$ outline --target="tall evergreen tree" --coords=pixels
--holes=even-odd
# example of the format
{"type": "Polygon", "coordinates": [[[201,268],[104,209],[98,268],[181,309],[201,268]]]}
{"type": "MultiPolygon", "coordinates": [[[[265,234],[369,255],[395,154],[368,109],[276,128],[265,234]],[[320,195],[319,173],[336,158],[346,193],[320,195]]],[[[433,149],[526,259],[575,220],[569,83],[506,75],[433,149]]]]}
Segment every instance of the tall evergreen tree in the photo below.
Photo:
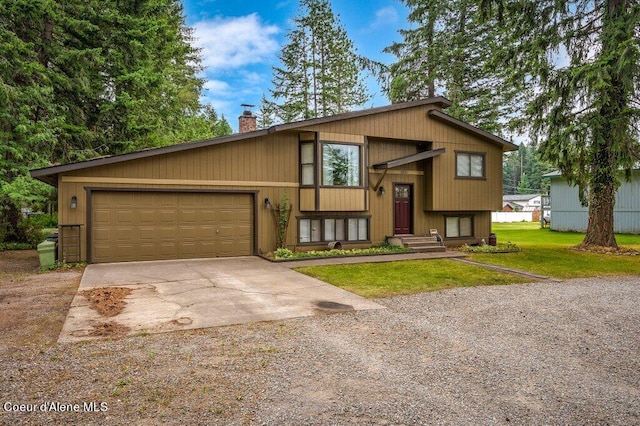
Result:
{"type": "MultiPolygon", "coordinates": [[[[483,0],[484,13],[502,17],[504,40],[496,49],[495,59],[505,66],[501,69],[508,73],[514,87],[536,88],[535,96],[528,104],[526,119],[532,123],[530,129],[539,142],[541,157],[557,166],[569,182],[579,186],[582,201],[589,205],[589,219],[583,245],[617,247],[613,229],[613,212],[619,172],[624,170],[629,178],[632,168],[640,163],[640,2],[636,0],[575,0],[571,1],[543,0],[518,1],[512,0],[483,0]]],[[[514,99],[521,102],[527,99],[514,99]]]]}
{"type": "Polygon", "coordinates": [[[479,7],[476,0],[453,0],[446,2],[434,0],[402,0],[411,11],[408,18],[413,28],[400,30],[403,40],[385,48],[386,52],[394,54],[398,59],[383,74],[388,80],[384,90],[393,103],[434,96],[440,94],[450,99],[453,105],[447,110],[449,114],[495,133],[503,133],[504,120],[500,120],[505,113],[505,103],[501,102],[505,90],[490,61],[492,46],[498,35],[498,30],[479,21],[479,7]]]}
{"type": "Polygon", "coordinates": [[[363,105],[369,98],[361,75],[363,70],[359,65],[358,56],[353,45],[339,19],[333,12],[328,0],[301,0],[302,13],[293,19],[295,26],[287,35],[288,42],[283,48],[279,56],[281,66],[273,68],[273,87],[270,91],[273,100],[263,99],[262,109],[263,121],[267,111],[272,116],[268,120],[286,122],[326,116],[344,112],[363,105]]]}
{"type": "MultiPolygon", "coordinates": [[[[203,109],[199,101],[202,80],[195,75],[201,70],[198,52],[191,45],[191,30],[185,26],[181,3],[177,0],[143,0],[132,2],[112,0],[0,0],[0,140],[0,191],[16,195],[16,188],[35,188],[28,182],[14,185],[15,179],[27,179],[27,169],[58,163],[80,160],[106,154],[116,154],[136,149],[165,145],[191,139],[199,139],[231,133],[225,118],[219,119],[211,108],[203,109]]],[[[28,194],[24,194],[24,202],[28,201],[28,194]]]]}
{"type": "Polygon", "coordinates": [[[521,143],[517,151],[510,152],[505,154],[503,160],[503,193],[506,195],[517,194],[546,193],[549,188],[549,180],[542,177],[552,171],[553,167],[547,162],[541,160],[540,155],[536,146],[521,143]]]}

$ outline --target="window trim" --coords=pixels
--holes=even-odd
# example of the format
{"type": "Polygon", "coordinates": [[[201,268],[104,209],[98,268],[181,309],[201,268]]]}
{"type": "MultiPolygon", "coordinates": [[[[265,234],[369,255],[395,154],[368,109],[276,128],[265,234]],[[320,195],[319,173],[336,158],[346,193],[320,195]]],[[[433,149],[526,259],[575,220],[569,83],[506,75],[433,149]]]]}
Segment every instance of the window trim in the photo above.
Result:
{"type": "Polygon", "coordinates": [[[486,180],[486,152],[462,151],[458,151],[454,151],[455,155],[455,179],[480,180],[486,180]],[[471,156],[480,156],[482,159],[482,176],[471,176],[471,156]],[[458,161],[459,155],[469,155],[469,175],[460,175],[458,168],[458,161]]]}
{"type": "Polygon", "coordinates": [[[299,178],[301,188],[316,188],[317,172],[317,166],[316,168],[317,160],[316,143],[313,141],[299,141],[299,172],[300,180],[299,178]],[[303,168],[308,165],[312,165],[313,175],[313,183],[309,184],[303,184],[303,168]],[[302,158],[302,154],[303,150],[302,147],[306,144],[311,145],[313,158],[311,163],[303,163],[302,158]]]}
{"type": "Polygon", "coordinates": [[[319,143],[319,159],[318,163],[319,169],[319,178],[318,187],[322,188],[345,189],[361,189],[366,188],[364,185],[364,168],[363,159],[365,154],[364,145],[360,143],[341,142],[339,141],[321,140],[319,143]],[[333,145],[354,146],[358,148],[358,177],[359,185],[350,186],[348,185],[343,186],[335,185],[324,185],[324,149],[325,145],[333,145]]]}
{"type": "Polygon", "coordinates": [[[362,216],[352,215],[329,215],[327,216],[302,216],[296,217],[297,223],[297,245],[304,246],[324,245],[333,241],[339,241],[346,244],[371,244],[371,215],[362,216]],[[302,220],[320,220],[320,231],[319,229],[320,240],[316,241],[300,242],[300,224],[302,220]],[[345,239],[339,240],[325,240],[325,220],[342,220],[344,223],[344,227],[345,239]],[[366,226],[367,238],[364,240],[349,240],[348,219],[366,219],[366,226]]]}
{"type": "Polygon", "coordinates": [[[471,214],[463,214],[459,215],[453,214],[448,215],[444,215],[444,238],[452,240],[457,240],[464,239],[475,238],[475,215],[471,214]],[[448,236],[447,219],[456,217],[458,220],[458,233],[460,233],[460,219],[465,218],[471,218],[471,234],[467,236],[460,235],[455,237],[448,236]]]}

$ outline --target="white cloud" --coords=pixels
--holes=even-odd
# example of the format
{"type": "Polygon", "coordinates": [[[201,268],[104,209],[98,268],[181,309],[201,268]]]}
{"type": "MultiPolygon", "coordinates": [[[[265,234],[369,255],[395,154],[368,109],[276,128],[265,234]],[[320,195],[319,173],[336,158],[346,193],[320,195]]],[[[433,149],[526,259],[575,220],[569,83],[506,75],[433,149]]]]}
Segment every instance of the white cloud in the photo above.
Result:
{"type": "Polygon", "coordinates": [[[268,60],[272,61],[280,46],[274,37],[280,30],[277,26],[264,24],[256,13],[250,15],[238,17],[217,17],[211,20],[204,20],[193,24],[195,38],[194,45],[202,49],[201,53],[204,65],[208,71],[219,71],[242,67],[246,65],[258,63],[268,60]]]}
{"type": "Polygon", "coordinates": [[[218,96],[223,95],[228,95],[232,94],[232,90],[230,86],[227,82],[219,80],[208,80],[203,84],[203,89],[210,93],[218,96]]]}
{"type": "Polygon", "coordinates": [[[372,31],[380,27],[386,26],[397,23],[399,19],[399,14],[395,7],[391,6],[387,6],[377,10],[375,13],[375,20],[367,27],[367,31],[372,31]]]}

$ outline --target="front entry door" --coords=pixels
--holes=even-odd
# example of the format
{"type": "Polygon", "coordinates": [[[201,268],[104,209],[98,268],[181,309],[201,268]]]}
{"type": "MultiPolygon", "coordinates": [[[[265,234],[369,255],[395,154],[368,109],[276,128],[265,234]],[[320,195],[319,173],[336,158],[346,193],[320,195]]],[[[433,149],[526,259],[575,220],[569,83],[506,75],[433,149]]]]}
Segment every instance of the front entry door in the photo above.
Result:
{"type": "Polygon", "coordinates": [[[394,184],[394,235],[411,234],[412,232],[412,186],[407,184],[394,184]]]}

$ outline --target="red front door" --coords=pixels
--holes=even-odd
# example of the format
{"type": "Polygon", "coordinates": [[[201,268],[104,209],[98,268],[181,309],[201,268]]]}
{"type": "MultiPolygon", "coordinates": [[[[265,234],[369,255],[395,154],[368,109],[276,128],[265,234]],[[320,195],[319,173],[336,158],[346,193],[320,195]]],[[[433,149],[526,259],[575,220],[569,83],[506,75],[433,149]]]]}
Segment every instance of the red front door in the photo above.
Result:
{"type": "Polygon", "coordinates": [[[411,234],[412,232],[411,220],[412,204],[412,186],[405,184],[394,184],[394,235],[411,234]]]}

